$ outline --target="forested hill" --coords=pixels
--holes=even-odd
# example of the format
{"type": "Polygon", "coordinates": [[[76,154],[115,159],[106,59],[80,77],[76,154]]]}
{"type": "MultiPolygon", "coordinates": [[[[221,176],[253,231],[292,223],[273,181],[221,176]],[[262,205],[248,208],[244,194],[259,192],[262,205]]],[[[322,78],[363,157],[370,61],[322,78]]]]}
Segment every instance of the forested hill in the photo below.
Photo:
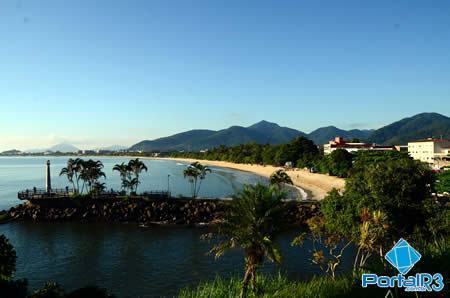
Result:
{"type": "Polygon", "coordinates": [[[251,143],[264,144],[281,144],[289,142],[296,137],[303,136],[313,141],[315,144],[320,145],[325,143],[337,136],[341,136],[347,139],[352,139],[356,138],[365,141],[381,144],[405,144],[409,141],[430,137],[439,137],[450,138],[450,118],[446,116],[436,113],[424,113],[392,123],[376,130],[361,130],[357,129],[347,130],[340,129],[334,126],[323,127],[315,130],[308,134],[298,130],[286,127],[282,127],[277,124],[266,121],[262,121],[248,127],[234,126],[217,131],[213,130],[191,130],[170,136],[152,140],[144,140],[130,147],[131,151],[198,151],[204,149],[209,149],[217,147],[221,145],[228,146],[232,146],[251,143]]]}

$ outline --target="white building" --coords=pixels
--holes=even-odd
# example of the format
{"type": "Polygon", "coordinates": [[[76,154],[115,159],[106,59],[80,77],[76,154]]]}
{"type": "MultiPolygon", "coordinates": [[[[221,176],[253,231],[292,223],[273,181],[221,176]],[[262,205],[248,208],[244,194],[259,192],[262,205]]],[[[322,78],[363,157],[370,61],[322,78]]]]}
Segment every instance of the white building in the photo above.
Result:
{"type": "Polygon", "coordinates": [[[392,151],[397,149],[393,146],[382,146],[378,145],[359,142],[358,143],[354,142],[347,142],[343,137],[337,137],[333,140],[329,141],[329,143],[324,145],[324,153],[325,155],[329,154],[338,149],[343,149],[349,152],[355,152],[363,150],[378,151],[392,151]]]}
{"type": "Polygon", "coordinates": [[[429,164],[436,168],[439,168],[446,165],[450,165],[450,140],[429,138],[427,139],[421,140],[408,143],[408,151],[409,155],[413,158],[429,164]]]}

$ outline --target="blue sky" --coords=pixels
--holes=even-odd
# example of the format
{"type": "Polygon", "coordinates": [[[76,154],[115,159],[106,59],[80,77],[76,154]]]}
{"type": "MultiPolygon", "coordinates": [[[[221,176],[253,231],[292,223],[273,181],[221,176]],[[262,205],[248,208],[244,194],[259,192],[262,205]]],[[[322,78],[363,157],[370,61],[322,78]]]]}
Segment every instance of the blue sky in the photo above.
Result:
{"type": "Polygon", "coordinates": [[[194,128],[220,129],[233,125],[250,125],[263,119],[308,132],[321,126],[334,125],[343,128],[375,128],[420,112],[437,112],[450,115],[450,1],[293,1],[80,1],[45,0],[33,1],[0,1],[0,149],[45,147],[63,141],[85,148],[116,144],[130,145],[139,140],[159,137],[194,128]]]}

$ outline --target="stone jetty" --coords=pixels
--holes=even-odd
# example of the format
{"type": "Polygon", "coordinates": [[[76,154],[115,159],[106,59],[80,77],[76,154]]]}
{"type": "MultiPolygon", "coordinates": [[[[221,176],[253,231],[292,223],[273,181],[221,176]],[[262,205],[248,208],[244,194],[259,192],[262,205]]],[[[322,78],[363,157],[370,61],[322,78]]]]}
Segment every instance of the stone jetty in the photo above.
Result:
{"type": "MultiPolygon", "coordinates": [[[[143,224],[191,225],[209,225],[221,219],[226,211],[230,202],[222,200],[188,199],[150,200],[145,201],[141,200],[94,200],[86,199],[75,203],[69,200],[67,202],[61,201],[56,204],[49,203],[45,204],[24,203],[7,211],[7,216],[12,219],[16,220],[42,222],[71,221],[92,222],[127,222],[143,224]]],[[[296,225],[304,224],[307,219],[318,213],[318,207],[314,204],[307,204],[299,202],[286,202],[285,215],[287,223],[296,225]]]]}

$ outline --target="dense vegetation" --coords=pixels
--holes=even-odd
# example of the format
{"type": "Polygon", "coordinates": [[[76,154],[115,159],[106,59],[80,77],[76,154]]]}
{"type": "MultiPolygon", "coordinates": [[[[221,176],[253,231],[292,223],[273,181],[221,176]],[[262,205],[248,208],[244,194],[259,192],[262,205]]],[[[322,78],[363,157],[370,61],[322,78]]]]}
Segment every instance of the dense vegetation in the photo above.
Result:
{"type": "Polygon", "coordinates": [[[439,193],[443,193],[445,192],[450,193],[450,169],[440,173],[438,173],[436,179],[436,191],[439,193]]]}
{"type": "Polygon", "coordinates": [[[283,166],[287,163],[299,168],[308,168],[316,172],[327,174],[340,177],[348,177],[355,161],[361,164],[367,163],[378,162],[383,160],[404,159],[408,158],[408,154],[404,152],[390,151],[382,152],[362,151],[355,153],[350,153],[342,149],[335,150],[330,155],[324,155],[320,153],[318,147],[311,141],[304,137],[297,137],[289,143],[278,145],[262,145],[254,143],[230,147],[221,146],[206,152],[174,152],[170,154],[171,157],[192,158],[197,159],[227,161],[228,162],[266,165],[283,166]]]}
{"type": "MultiPolygon", "coordinates": [[[[235,279],[224,281],[219,278],[212,282],[202,284],[195,289],[187,289],[181,292],[182,297],[235,297],[238,293],[242,296],[290,297],[344,297],[376,296],[385,295],[376,288],[362,289],[358,280],[362,273],[373,273],[393,275],[397,273],[384,259],[385,253],[401,238],[407,239],[417,249],[422,253],[422,261],[411,272],[439,272],[446,276],[450,273],[450,210],[432,197],[434,177],[430,168],[424,164],[399,153],[380,154],[376,153],[356,154],[349,171],[345,190],[341,193],[336,190],[331,191],[321,203],[321,213],[307,221],[308,233],[303,232],[291,242],[300,247],[308,237],[314,244],[310,261],[323,270],[325,276],[305,282],[290,282],[282,277],[257,277],[256,270],[265,258],[280,263],[282,256],[273,240],[282,226],[282,214],[278,204],[283,194],[275,192],[276,181],[271,188],[260,185],[249,187],[240,195],[238,200],[233,200],[230,211],[212,234],[219,238],[212,250],[219,256],[229,249],[241,248],[246,261],[243,280],[241,284],[235,279]],[[357,249],[352,272],[342,276],[337,274],[344,253],[350,246],[357,249]],[[247,293],[247,287],[251,280],[253,292],[247,293]]],[[[396,291],[395,297],[414,295],[403,291],[396,291]]]]}
{"type": "Polygon", "coordinates": [[[171,157],[182,157],[212,160],[218,160],[239,163],[258,164],[284,166],[286,162],[293,162],[294,164],[299,160],[305,160],[311,157],[319,156],[319,151],[316,145],[311,141],[303,137],[298,137],[288,143],[279,145],[272,145],[268,144],[264,145],[253,143],[229,147],[221,146],[206,152],[175,152],[171,153],[171,157]]]}

